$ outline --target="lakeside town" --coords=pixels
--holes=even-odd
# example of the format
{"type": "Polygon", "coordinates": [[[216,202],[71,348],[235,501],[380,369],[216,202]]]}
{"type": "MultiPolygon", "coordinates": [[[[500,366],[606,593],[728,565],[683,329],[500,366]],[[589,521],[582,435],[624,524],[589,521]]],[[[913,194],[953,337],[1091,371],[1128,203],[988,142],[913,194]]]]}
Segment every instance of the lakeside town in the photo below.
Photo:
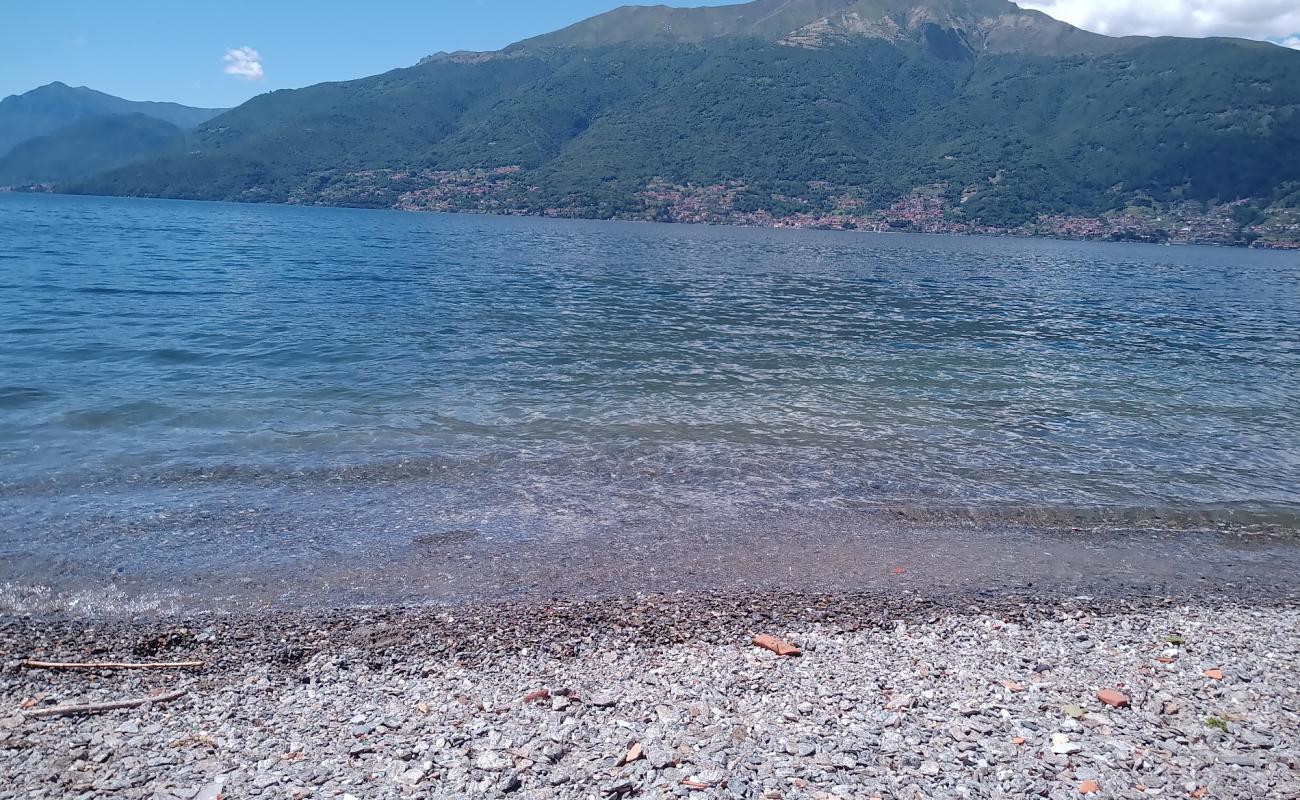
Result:
{"type": "MultiPolygon", "coordinates": [[[[1197,202],[1160,204],[1147,200],[1099,216],[1047,214],[1015,227],[980,224],[964,217],[960,203],[950,203],[942,185],[923,187],[883,208],[872,208],[850,190],[810,181],[809,194],[826,199],[812,200],[797,196],[771,195],[778,210],[753,206],[754,189],[739,180],[707,185],[677,184],[655,178],[620,207],[601,207],[575,195],[571,201],[539,206],[540,187],[525,184],[520,165],[491,169],[433,170],[373,170],[330,175],[292,194],[287,201],[293,205],[353,206],[423,212],[485,213],[560,218],[588,218],[671,223],[781,228],[1035,237],[1095,241],[1127,241],[1166,244],[1196,244],[1300,250],[1300,208],[1269,206],[1260,201],[1242,200],[1214,205],[1197,202]]],[[[39,184],[25,187],[0,186],[0,192],[57,192],[54,185],[39,184]]]]}
{"type": "Polygon", "coordinates": [[[529,198],[540,190],[521,181],[524,171],[517,165],[488,170],[355,173],[312,196],[300,196],[297,203],[356,204],[358,190],[379,204],[409,211],[471,212],[656,221],[678,223],[814,229],[1023,236],[1083,240],[1243,246],[1300,250],[1300,208],[1267,207],[1244,200],[1215,205],[1193,202],[1161,205],[1147,200],[1101,216],[1049,214],[1015,227],[984,226],[964,218],[959,204],[948,201],[942,186],[924,187],[886,207],[874,209],[850,190],[810,182],[808,194],[827,199],[819,202],[792,196],[772,196],[780,210],[752,206],[753,191],[743,180],[709,185],[677,184],[655,179],[623,208],[597,208],[582,200],[537,207],[529,198]],[[390,202],[391,189],[381,188],[384,182],[403,187],[390,202]]]}

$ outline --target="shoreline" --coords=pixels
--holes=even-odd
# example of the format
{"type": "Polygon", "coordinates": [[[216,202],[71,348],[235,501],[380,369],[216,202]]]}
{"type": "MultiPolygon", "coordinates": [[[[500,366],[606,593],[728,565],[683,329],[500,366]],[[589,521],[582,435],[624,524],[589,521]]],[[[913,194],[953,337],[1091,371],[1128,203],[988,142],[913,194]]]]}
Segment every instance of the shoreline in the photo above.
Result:
{"type": "Polygon", "coordinates": [[[806,591],[779,589],[711,590],[538,598],[514,601],[450,602],[417,604],[133,613],[121,616],[82,616],[63,613],[0,613],[5,669],[13,667],[12,658],[23,648],[73,660],[74,650],[98,656],[203,656],[211,667],[228,668],[237,663],[224,658],[271,642],[316,641],[298,655],[357,647],[377,652],[433,646],[438,656],[472,664],[501,653],[560,647],[551,654],[569,658],[580,651],[562,631],[583,630],[582,645],[644,647],[674,642],[746,639],[767,629],[820,625],[851,633],[906,622],[988,615],[1027,624],[1058,616],[1063,610],[1100,616],[1133,616],[1193,605],[1210,612],[1243,607],[1300,611],[1300,587],[1235,587],[1234,594],[1127,590],[1091,593],[1040,588],[920,591],[908,589],[852,591],[806,591]]]}
{"type": "Polygon", "coordinates": [[[52,555],[49,550],[14,548],[0,563],[0,616],[113,621],[221,613],[248,616],[271,612],[286,619],[324,609],[371,611],[437,607],[534,606],[554,601],[621,603],[630,597],[674,595],[761,595],[784,590],[811,596],[1039,597],[1052,600],[1083,595],[1125,598],[1164,596],[1186,599],[1229,597],[1269,602],[1300,592],[1300,541],[1291,529],[1158,528],[1073,520],[1076,526],[933,518],[898,510],[874,515],[857,512],[769,514],[764,517],[718,515],[623,527],[563,538],[518,538],[458,529],[434,532],[324,559],[306,550],[279,552],[273,560],[232,560],[228,551],[150,550],[151,562],[111,570],[95,562],[95,553],[52,555]]]}
{"type": "Polygon", "coordinates": [[[1039,241],[1082,242],[1102,244],[1141,244],[1154,246],[1207,247],[1284,252],[1300,251],[1300,241],[1240,243],[1236,242],[1163,240],[1157,241],[1139,238],[1077,237],[1018,233],[1011,229],[1003,231],[943,231],[918,229],[852,228],[811,225],[779,224],[782,220],[774,220],[773,224],[760,224],[731,221],[726,222],[646,219],[638,217],[607,217],[534,213],[517,209],[497,210],[459,209],[451,210],[398,207],[231,200],[123,195],[103,195],[49,191],[26,191],[21,188],[7,187],[8,191],[0,190],[3,194],[44,195],[114,199],[236,204],[242,206],[270,206],[296,208],[318,208],[392,212],[419,214],[442,214],[592,222],[611,222],[770,230],[818,231],[839,233],[898,234],[1039,241]]]}
{"type": "Polygon", "coordinates": [[[1261,597],[1070,596],[1048,593],[838,593],[750,592],[679,594],[579,601],[206,615],[118,620],[0,617],[0,757],[20,796],[226,797],[735,797],[776,798],[1004,796],[1076,797],[1089,780],[1098,783],[1100,797],[1286,797],[1300,791],[1300,712],[1293,699],[1300,686],[1300,592],[1261,597]],[[77,718],[21,719],[19,705],[112,700],[179,688],[188,694],[174,702],[77,718]],[[27,657],[55,660],[207,661],[202,671],[77,673],[24,670],[17,662],[27,657]],[[761,632],[802,646],[803,656],[783,659],[750,643],[761,632]],[[1123,692],[1130,705],[1113,709],[1097,700],[1101,688],[1123,692]],[[620,764],[635,743],[641,757],[620,764]]]}
{"type": "Polygon", "coordinates": [[[1300,544],[1293,532],[1092,527],[1072,529],[877,520],[869,525],[860,515],[791,515],[755,519],[701,518],[689,526],[637,527],[560,539],[512,539],[456,530],[422,535],[360,558],[283,557],[281,562],[224,562],[224,549],[197,563],[155,549],[155,565],[111,572],[65,556],[53,562],[47,553],[13,551],[0,569],[0,617],[79,620],[111,624],[131,619],[272,615],[287,620],[335,608],[341,613],[410,612],[419,609],[530,606],[555,602],[623,602],[641,596],[764,596],[776,592],[839,597],[1038,597],[1048,601],[1081,596],[1126,598],[1171,597],[1189,600],[1221,595],[1266,603],[1300,594],[1300,544]]]}

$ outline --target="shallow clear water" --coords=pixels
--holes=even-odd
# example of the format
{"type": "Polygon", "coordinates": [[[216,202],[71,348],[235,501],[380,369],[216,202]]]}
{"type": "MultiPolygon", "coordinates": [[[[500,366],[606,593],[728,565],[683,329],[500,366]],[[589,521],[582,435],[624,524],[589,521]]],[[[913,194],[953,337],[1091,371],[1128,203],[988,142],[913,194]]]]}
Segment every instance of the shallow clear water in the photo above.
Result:
{"type": "Polygon", "coordinates": [[[792,513],[814,528],[819,517],[901,505],[924,517],[954,511],[1050,522],[1090,514],[1295,527],[1300,505],[1300,254],[1225,249],[667,226],[0,194],[0,580],[55,582],[79,575],[151,576],[393,559],[423,536],[473,536],[508,542],[630,537],[644,525],[690,537],[707,520],[763,519],[792,513]]]}

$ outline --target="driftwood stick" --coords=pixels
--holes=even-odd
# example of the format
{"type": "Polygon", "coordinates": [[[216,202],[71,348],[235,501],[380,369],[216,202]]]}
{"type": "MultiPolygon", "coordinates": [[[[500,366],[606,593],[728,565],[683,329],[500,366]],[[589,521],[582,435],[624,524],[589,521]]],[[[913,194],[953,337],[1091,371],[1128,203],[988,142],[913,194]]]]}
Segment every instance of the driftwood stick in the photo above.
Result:
{"type": "Polygon", "coordinates": [[[178,669],[198,669],[204,666],[204,661],[193,661],[149,663],[105,662],[47,662],[28,659],[20,663],[23,667],[35,669],[62,670],[155,670],[178,669]]]}
{"type": "Polygon", "coordinates": [[[166,702],[182,698],[186,693],[183,689],[161,695],[107,702],[68,705],[25,711],[21,712],[27,718],[43,718],[98,713],[112,710],[136,707],[156,703],[166,702]]]}

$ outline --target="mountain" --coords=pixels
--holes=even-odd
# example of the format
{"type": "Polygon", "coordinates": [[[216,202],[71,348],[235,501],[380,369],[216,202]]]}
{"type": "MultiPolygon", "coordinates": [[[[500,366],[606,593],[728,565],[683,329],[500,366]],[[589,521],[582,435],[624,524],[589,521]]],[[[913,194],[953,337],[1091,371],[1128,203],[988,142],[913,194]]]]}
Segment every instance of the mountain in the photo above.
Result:
{"type": "Polygon", "coordinates": [[[57,184],[89,178],[99,173],[125,165],[144,157],[156,157],[171,147],[183,145],[182,130],[174,124],[142,114],[135,113],[91,117],[80,120],[47,135],[29,139],[17,145],[0,158],[0,185],[57,184]]]}
{"type": "Polygon", "coordinates": [[[0,156],[22,142],[52,133],[82,119],[110,115],[141,114],[187,130],[220,114],[222,109],[193,108],[173,103],[129,101],[83,87],[70,87],[58,81],[20,95],[10,96],[0,101],[0,156]]]}
{"type": "Polygon", "coordinates": [[[414,66],[370,78],[265,94],[186,133],[183,150],[105,173],[70,189],[86,193],[727,223],[899,228],[1240,242],[1300,240],[1300,53],[1272,45],[1233,39],[1113,38],[1088,33],[1001,0],[758,0],[747,4],[696,9],[627,7],[496,52],[437,54],[414,66]]]}
{"type": "Polygon", "coordinates": [[[1022,9],[1007,0],[773,0],[758,0],[746,4],[697,8],[676,8],[664,6],[625,6],[555,32],[524,41],[506,49],[506,53],[561,47],[593,47],[616,44],[702,43],[719,38],[752,38],[795,46],[818,47],[865,38],[899,41],[929,38],[933,41],[979,52],[1025,52],[1051,54],[1107,52],[1140,42],[1141,38],[1117,39],[1083,31],[1036,11],[1022,9]]]}

